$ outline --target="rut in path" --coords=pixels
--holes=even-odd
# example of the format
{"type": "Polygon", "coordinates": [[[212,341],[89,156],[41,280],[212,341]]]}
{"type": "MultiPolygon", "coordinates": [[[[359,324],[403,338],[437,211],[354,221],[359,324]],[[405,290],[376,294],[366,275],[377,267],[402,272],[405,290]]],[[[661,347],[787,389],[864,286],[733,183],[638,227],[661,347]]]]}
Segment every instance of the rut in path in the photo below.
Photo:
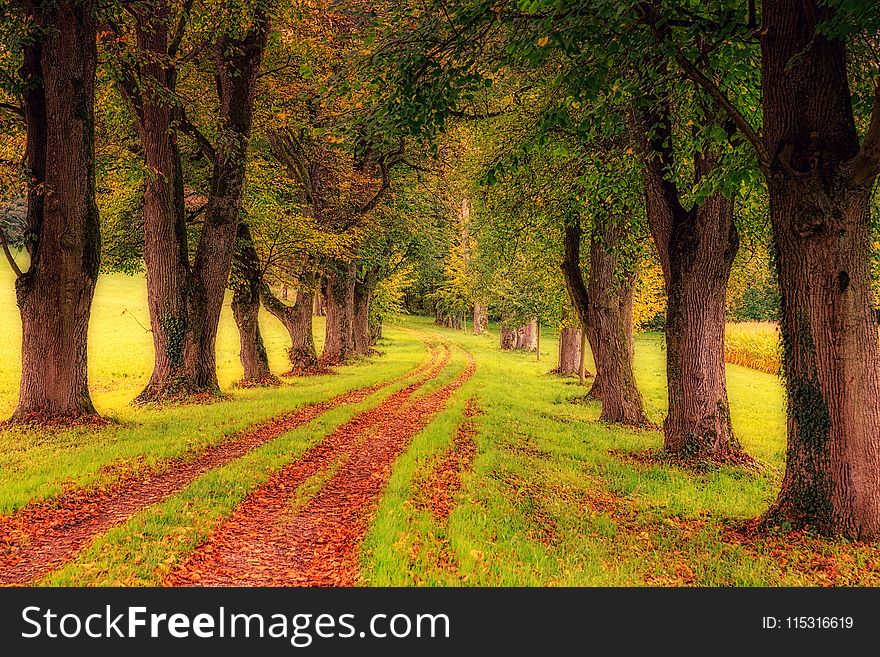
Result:
{"type": "Polygon", "coordinates": [[[347,586],[355,584],[358,576],[358,552],[394,463],[416,433],[422,429],[475,370],[473,358],[468,354],[468,366],[451,384],[419,397],[414,397],[415,388],[408,393],[394,395],[381,404],[340,427],[320,444],[275,474],[236,509],[231,518],[217,529],[208,541],[194,551],[186,563],[167,577],[164,584],[175,586],[347,586]],[[342,462],[319,492],[298,511],[291,511],[290,505],[298,487],[311,477],[337,464],[342,462]]]}
{"type": "Polygon", "coordinates": [[[444,344],[440,350],[429,344],[430,355],[426,362],[403,376],[345,393],[325,401],[307,404],[235,435],[220,443],[188,456],[187,460],[169,459],[149,469],[126,476],[103,488],[79,488],[66,492],[62,497],[31,503],[12,515],[0,517],[0,585],[22,585],[30,583],[70,561],[98,535],[124,522],[137,512],[166,499],[207,471],[220,467],[312,420],[335,407],[359,403],[375,392],[411,376],[417,376],[419,381],[435,375],[436,370],[444,366],[449,357],[449,346],[444,344]]]}

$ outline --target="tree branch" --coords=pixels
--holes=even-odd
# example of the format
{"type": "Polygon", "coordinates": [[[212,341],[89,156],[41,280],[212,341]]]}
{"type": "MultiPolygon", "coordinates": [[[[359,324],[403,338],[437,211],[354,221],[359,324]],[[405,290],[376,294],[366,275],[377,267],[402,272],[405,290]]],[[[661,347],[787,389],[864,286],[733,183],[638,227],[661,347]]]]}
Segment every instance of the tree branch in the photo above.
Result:
{"type": "Polygon", "coordinates": [[[23,275],[22,271],[15,260],[11,253],[5,232],[1,226],[0,229],[0,245],[10,266],[15,274],[17,279],[23,275]]]}
{"type": "Polygon", "coordinates": [[[178,121],[179,121],[180,131],[192,138],[201,152],[212,162],[216,162],[217,156],[216,150],[208,139],[188,118],[181,108],[178,121]]]}
{"type": "Polygon", "coordinates": [[[765,172],[769,170],[771,158],[760,135],[717,85],[682,54],[676,51],[675,58],[683,72],[695,83],[703,88],[727,114],[740,132],[752,145],[758,158],[758,163],[765,172]]]}
{"type": "Polygon", "coordinates": [[[580,246],[582,231],[579,216],[575,212],[564,228],[564,257],[561,267],[566,287],[572,302],[584,327],[589,326],[592,322],[592,305],[580,265],[580,246]]]}
{"type": "Polygon", "coordinates": [[[870,182],[880,174],[880,86],[875,86],[875,93],[869,126],[859,152],[847,165],[850,180],[856,184],[862,184],[870,182]]]}
{"type": "Polygon", "coordinates": [[[22,119],[25,119],[26,116],[24,111],[21,107],[8,103],[0,102],[0,110],[5,110],[17,115],[22,119]]]}

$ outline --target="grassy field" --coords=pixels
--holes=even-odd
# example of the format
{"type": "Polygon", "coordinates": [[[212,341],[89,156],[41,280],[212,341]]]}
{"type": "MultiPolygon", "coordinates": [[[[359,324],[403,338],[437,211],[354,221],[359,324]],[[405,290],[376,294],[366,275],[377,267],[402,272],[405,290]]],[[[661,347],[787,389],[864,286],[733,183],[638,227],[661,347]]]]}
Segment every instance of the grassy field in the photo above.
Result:
{"type": "Polygon", "coordinates": [[[778,374],[781,366],[781,356],[779,327],[775,322],[760,321],[728,323],[726,328],[725,343],[725,362],[740,365],[771,374],[778,374]]]}
{"type": "MultiPolygon", "coordinates": [[[[451,380],[466,367],[465,349],[476,357],[477,370],[397,461],[361,553],[361,583],[371,585],[804,585],[880,583],[880,551],[876,546],[830,541],[802,533],[754,536],[737,528],[766,509],[780,484],[784,455],[783,389],[775,376],[731,364],[727,371],[734,427],[745,449],[758,460],[758,468],[723,467],[697,472],[665,462],[636,457],[662,444],[658,430],[635,431],[598,423],[599,404],[582,402],[585,390],[574,380],[552,376],[557,343],[551,334],[542,341],[542,355],[500,352],[496,336],[477,336],[435,327],[429,319],[409,317],[387,327],[378,355],[339,369],[338,374],[291,381],[273,390],[232,390],[232,400],[203,406],[135,409],[128,404],[146,380],[151,358],[149,336],[134,320],[147,324],[143,279],[114,275],[101,278],[92,323],[90,370],[96,406],[118,422],[105,428],[37,433],[0,429],[0,513],[10,513],[30,500],[53,497],[73,485],[103,485],[123,472],[189,453],[244,427],[310,401],[399,376],[425,360],[427,352],[420,335],[457,343],[451,362],[429,389],[451,380]],[[476,404],[476,459],[464,473],[450,518],[438,519],[422,504],[422,483],[448,450],[470,399],[476,404]]],[[[151,507],[99,537],[72,562],[44,579],[41,584],[155,585],[218,525],[256,485],[360,410],[368,408],[404,384],[401,380],[353,406],[337,408],[234,461],[204,474],[164,502],[151,507]]],[[[0,415],[13,409],[18,375],[18,329],[10,278],[5,271],[0,279],[0,314],[7,329],[0,338],[0,415]]],[[[636,373],[650,416],[659,424],[665,407],[664,354],[661,336],[649,334],[637,337],[636,373]]],[[[226,309],[221,327],[218,360],[224,388],[240,376],[235,328],[226,309]]],[[[272,318],[262,318],[273,370],[284,370],[284,332],[272,318]]],[[[308,497],[321,481],[308,481],[293,499],[308,497]]]]}

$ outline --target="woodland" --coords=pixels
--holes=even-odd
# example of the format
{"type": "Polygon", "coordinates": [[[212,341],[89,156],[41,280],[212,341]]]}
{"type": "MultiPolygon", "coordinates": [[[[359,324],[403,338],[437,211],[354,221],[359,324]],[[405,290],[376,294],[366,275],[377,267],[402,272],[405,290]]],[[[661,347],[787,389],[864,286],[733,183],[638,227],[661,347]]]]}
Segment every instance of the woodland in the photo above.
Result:
{"type": "Polygon", "coordinates": [[[249,585],[683,585],[877,584],[880,579],[880,205],[880,5],[874,0],[401,0],[0,0],[0,416],[0,584],[249,585]]]}

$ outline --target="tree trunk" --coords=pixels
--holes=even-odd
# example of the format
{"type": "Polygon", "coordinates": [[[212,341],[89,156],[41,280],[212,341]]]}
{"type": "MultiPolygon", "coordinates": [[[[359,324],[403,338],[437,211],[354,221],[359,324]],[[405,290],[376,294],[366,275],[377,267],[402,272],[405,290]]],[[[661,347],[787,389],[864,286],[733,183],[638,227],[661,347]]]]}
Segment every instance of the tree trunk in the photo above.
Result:
{"type": "Polygon", "coordinates": [[[27,161],[33,179],[28,194],[28,230],[37,240],[30,248],[31,266],[15,283],[22,323],[22,369],[19,402],[12,421],[50,420],[96,414],[88,391],[87,340],[90,311],[99,269],[100,232],[95,195],[94,162],[94,84],[97,60],[94,3],[61,0],[51,5],[28,4],[28,13],[39,32],[25,47],[23,73],[29,84],[24,102],[27,120],[27,161]]]}
{"type": "Polygon", "coordinates": [[[252,124],[253,100],[257,77],[268,32],[268,22],[264,15],[257,15],[247,33],[238,38],[225,35],[218,39],[215,49],[217,87],[219,96],[221,121],[225,129],[215,156],[210,193],[204,215],[204,224],[196,250],[190,281],[187,312],[188,323],[184,344],[184,362],[195,390],[219,394],[216,370],[216,336],[236,242],[237,228],[240,217],[247,148],[252,124]]]}
{"type": "Polygon", "coordinates": [[[374,343],[370,318],[370,306],[373,292],[378,282],[378,270],[374,268],[368,268],[364,275],[363,280],[356,280],[354,291],[354,311],[353,315],[354,325],[353,332],[354,350],[355,354],[369,354],[374,343]]]}
{"type": "Polygon", "coordinates": [[[473,313],[473,333],[476,335],[484,334],[488,332],[488,310],[486,306],[479,303],[475,303],[473,313]]]}
{"type": "Polygon", "coordinates": [[[810,1],[778,0],[764,4],[761,36],[762,60],[763,140],[770,159],[767,178],[782,306],[783,365],[787,392],[788,436],[785,476],[780,494],[766,520],[813,526],[820,532],[864,540],[875,538],[880,532],[880,404],[878,337],[872,311],[869,226],[871,191],[880,166],[880,95],[875,100],[874,115],[864,143],[860,149],[851,106],[844,43],[816,34],[816,26],[833,10],[810,1]]]}
{"type": "Polygon", "coordinates": [[[136,28],[138,47],[146,55],[139,67],[138,74],[142,82],[137,88],[132,80],[121,85],[135,111],[137,128],[144,153],[144,170],[153,173],[145,176],[143,196],[144,214],[144,257],[147,281],[148,303],[154,351],[154,362],[150,380],[137,399],[140,403],[176,396],[191,390],[192,382],[183,360],[183,345],[187,324],[187,282],[189,274],[182,169],[174,126],[175,109],[160,89],[174,94],[176,86],[176,70],[163,64],[168,48],[167,4],[162,1],[138,16],[136,28]]]}
{"type": "Polygon", "coordinates": [[[296,299],[293,306],[288,306],[274,296],[268,286],[264,284],[260,291],[262,301],[265,308],[282,323],[288,332],[291,341],[291,345],[288,351],[288,356],[291,367],[289,374],[293,375],[305,373],[315,370],[318,364],[318,359],[313,336],[313,307],[315,294],[311,287],[314,282],[312,277],[303,276],[301,280],[301,286],[296,295],[296,299]]]}
{"type": "Polygon", "coordinates": [[[325,342],[321,360],[328,364],[342,363],[355,353],[354,340],[354,307],[355,285],[355,267],[353,263],[339,265],[334,268],[327,277],[325,286],[326,320],[325,342]]]}
{"type": "Polygon", "coordinates": [[[535,342],[536,360],[540,362],[541,340],[541,326],[540,322],[536,321],[535,342]]]}
{"type": "Polygon", "coordinates": [[[582,322],[586,326],[597,369],[594,389],[598,388],[602,405],[600,420],[636,426],[645,426],[650,424],[644,412],[642,401],[633,372],[633,342],[632,307],[634,296],[635,274],[617,256],[616,249],[626,237],[625,227],[607,217],[595,219],[591,242],[589,288],[584,282],[580,266],[580,247],[581,231],[579,217],[571,217],[565,228],[565,256],[563,264],[564,277],[571,300],[582,322]]]}
{"type": "Polygon", "coordinates": [[[193,265],[189,265],[181,165],[175,127],[182,115],[168,100],[175,93],[176,73],[168,62],[167,3],[152,4],[137,19],[138,45],[145,55],[137,71],[140,82],[123,76],[122,86],[135,110],[148,174],[144,192],[145,256],[149,306],[154,345],[154,366],[150,381],[136,400],[149,403],[196,393],[220,394],[216,371],[216,335],[236,243],[247,146],[251,127],[254,89],[268,30],[266,18],[258,13],[250,30],[239,38],[220,36],[215,46],[216,78],[224,136],[213,155],[212,183],[193,265]]]}
{"type": "Polygon", "coordinates": [[[244,373],[239,385],[246,386],[273,384],[277,383],[277,379],[273,376],[269,367],[268,356],[262,338],[259,325],[260,293],[262,284],[259,261],[248,225],[241,221],[238,228],[237,247],[233,264],[233,272],[231,277],[233,296],[231,307],[240,337],[240,359],[244,373]]]}
{"type": "MultiPolygon", "coordinates": [[[[671,144],[669,105],[656,101],[652,107],[643,111],[645,164],[643,174],[646,207],[650,228],[663,269],[667,296],[667,308],[665,329],[668,413],[664,423],[664,448],[669,452],[695,459],[718,459],[741,453],[741,449],[731,426],[724,358],[724,339],[727,283],[739,242],[734,222],[734,201],[716,193],[688,210],[682,206],[680,193],[673,181],[675,168],[671,144]]],[[[721,165],[718,156],[705,151],[694,155],[694,179],[697,184],[721,165]]]]}
{"type": "Polygon", "coordinates": [[[314,316],[325,316],[325,309],[324,296],[320,289],[312,293],[313,299],[314,308],[313,312],[314,316]]]}
{"type": "Polygon", "coordinates": [[[502,350],[512,350],[516,348],[517,342],[517,336],[518,330],[515,328],[506,327],[502,326],[500,330],[500,346],[502,350]]]}
{"type": "Polygon", "coordinates": [[[585,383],[585,379],[587,375],[586,366],[586,358],[587,340],[586,331],[581,328],[580,331],[580,349],[578,369],[579,384],[583,386],[585,383]]]}
{"type": "Polygon", "coordinates": [[[560,330],[559,347],[559,355],[557,373],[562,376],[578,375],[580,369],[582,332],[578,326],[565,326],[560,330]]]}

